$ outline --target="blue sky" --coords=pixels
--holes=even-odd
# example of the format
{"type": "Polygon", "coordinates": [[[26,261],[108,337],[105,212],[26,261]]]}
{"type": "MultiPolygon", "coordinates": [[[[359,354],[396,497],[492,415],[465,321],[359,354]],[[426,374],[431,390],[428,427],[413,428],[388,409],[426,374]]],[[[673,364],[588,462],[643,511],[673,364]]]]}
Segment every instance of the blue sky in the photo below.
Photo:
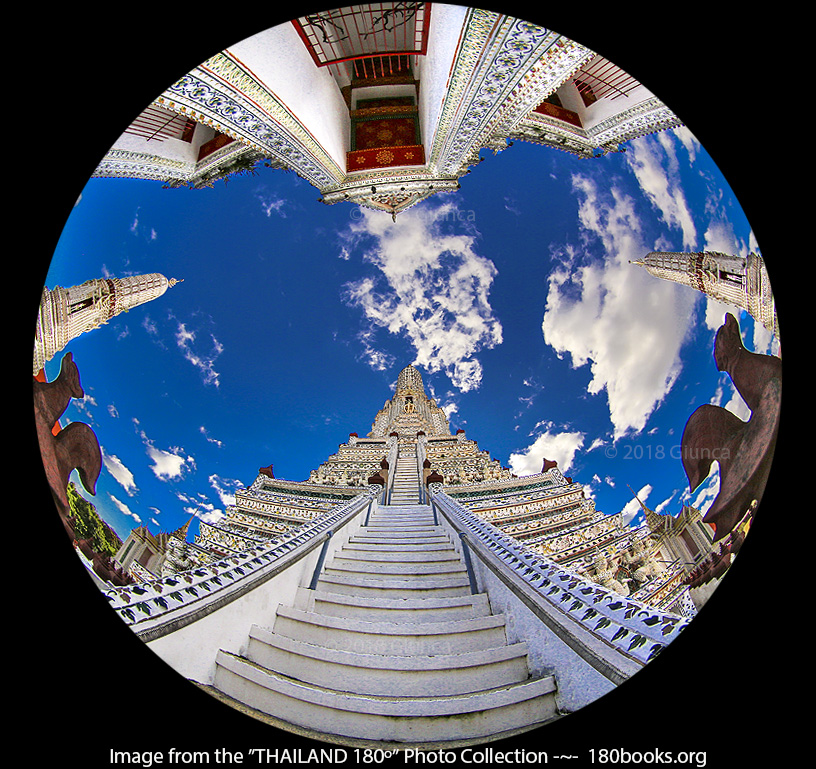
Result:
{"type": "MultiPolygon", "coordinates": [[[[719,250],[742,255],[759,248],[739,204],[719,171],[691,133],[685,127],[629,142],[625,152],[589,161],[519,141],[498,155],[488,152],[456,193],[438,194],[396,218],[345,204],[323,206],[318,191],[294,175],[266,169],[205,190],[163,189],[159,182],[92,178],[81,193],[54,255],[45,285],[74,285],[91,278],[157,272],[184,280],[163,296],[70,343],[87,396],[69,407],[64,418],[91,424],[103,449],[104,466],[93,502],[121,537],[141,523],[155,532],[176,529],[192,515],[212,522],[221,516],[237,488],[253,483],[259,467],[273,463],[277,477],[302,481],[353,432],[366,434],[403,366],[414,362],[452,423],[520,476],[540,471],[542,456],[557,460],[605,513],[637,512],[629,486],[652,508],[676,514],[685,501],[705,508],[716,493],[716,476],[691,496],[676,452],[685,421],[698,405],[714,401],[747,419],[748,412],[711,357],[714,333],[727,309],[694,291],[653,278],[628,262],[655,250],[719,250]]],[[[738,317],[748,349],[770,352],[770,335],[744,314],[738,317]]],[[[50,379],[58,372],[59,355],[45,369],[50,379]]]]}

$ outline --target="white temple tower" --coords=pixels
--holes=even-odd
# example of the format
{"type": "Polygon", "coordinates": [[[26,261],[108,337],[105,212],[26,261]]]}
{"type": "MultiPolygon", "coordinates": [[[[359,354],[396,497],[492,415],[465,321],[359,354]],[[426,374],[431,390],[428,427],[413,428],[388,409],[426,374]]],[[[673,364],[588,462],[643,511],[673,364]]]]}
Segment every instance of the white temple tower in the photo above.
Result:
{"type": "Polygon", "coordinates": [[[435,401],[427,397],[420,373],[414,366],[409,365],[399,373],[394,397],[386,402],[384,406],[377,414],[368,437],[384,437],[396,431],[399,435],[414,438],[420,431],[431,437],[451,437],[447,416],[442,409],[438,407],[435,401]]]}
{"type": "Polygon", "coordinates": [[[746,258],[714,251],[686,253],[676,252],[651,252],[642,259],[632,263],[643,267],[653,276],[691,287],[717,300],[744,310],[779,339],[779,327],[775,304],[767,271],[762,257],[750,252],[746,258]]]}
{"type": "Polygon", "coordinates": [[[345,202],[396,214],[436,193],[459,189],[459,179],[480,162],[482,148],[498,152],[519,140],[565,151],[587,159],[622,150],[622,142],[682,125],[678,117],[637,80],[601,56],[552,30],[501,13],[445,3],[386,2],[357,4],[308,14],[265,30],[209,58],[170,86],[126,129],[96,169],[94,176],[155,179],[169,186],[205,187],[233,173],[251,170],[257,164],[293,171],[320,191],[320,201],[328,205],[345,202]]]}
{"type": "Polygon", "coordinates": [[[180,281],[167,278],[159,272],[123,278],[109,278],[93,279],[71,288],[56,287],[52,289],[44,287],[36,324],[33,366],[33,374],[37,374],[50,359],[73,339],[107,322],[114,316],[157,298],[165,293],[167,289],[180,281]]]}
{"type": "MultiPolygon", "coordinates": [[[[545,460],[540,473],[518,478],[459,428],[453,435],[443,410],[426,394],[421,374],[412,364],[400,371],[393,393],[376,415],[370,432],[363,438],[354,432],[302,482],[276,478],[271,467],[260,468],[253,484],[235,493],[235,505],[227,507],[225,519],[215,523],[199,522],[199,534],[190,550],[200,558],[219,558],[278,541],[373,483],[384,485],[384,504],[398,505],[405,485],[413,485],[414,504],[422,504],[428,482],[441,483],[447,494],[472,513],[541,555],[618,593],[664,608],[678,606],[687,592],[683,580],[687,572],[685,560],[672,551],[664,563],[655,563],[656,544],[648,525],[636,530],[624,525],[620,512],[609,515],[595,509],[594,502],[586,497],[583,485],[561,474],[555,462],[545,460]]],[[[660,534],[670,519],[653,515],[648,523],[660,534]]],[[[701,542],[694,563],[710,550],[701,542]]],[[[676,538],[680,533],[672,529],[670,535],[676,538]]]]}

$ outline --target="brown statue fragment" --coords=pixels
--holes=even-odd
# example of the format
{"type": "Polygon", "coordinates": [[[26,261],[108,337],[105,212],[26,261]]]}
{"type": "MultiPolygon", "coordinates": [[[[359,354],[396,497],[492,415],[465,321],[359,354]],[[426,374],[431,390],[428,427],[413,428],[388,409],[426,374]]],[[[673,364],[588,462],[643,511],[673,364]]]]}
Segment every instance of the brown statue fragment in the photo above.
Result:
{"type": "Polygon", "coordinates": [[[747,350],[742,343],[738,321],[729,312],[715,337],[714,356],[718,370],[727,372],[736,388],[752,412],[750,419],[745,422],[726,409],[709,404],[702,405],[691,415],[685,427],[681,443],[683,464],[691,491],[695,490],[708,475],[713,461],[719,462],[720,484],[719,493],[702,520],[715,526],[714,542],[724,538],[753,506],[760,502],[768,477],[779,425],[781,397],[781,360],[775,356],[758,354],[747,350]]]}
{"type": "Polygon", "coordinates": [[[67,492],[70,473],[76,468],[83,487],[91,494],[95,494],[96,485],[102,466],[101,450],[95,434],[87,424],[76,422],[71,423],[54,435],[53,428],[72,398],[81,398],[85,396],[80,381],[78,369],[71,353],[67,353],[62,359],[59,376],[51,382],[34,381],[34,401],[35,421],[46,478],[64,526],[73,540],[74,535],[67,492]]]}

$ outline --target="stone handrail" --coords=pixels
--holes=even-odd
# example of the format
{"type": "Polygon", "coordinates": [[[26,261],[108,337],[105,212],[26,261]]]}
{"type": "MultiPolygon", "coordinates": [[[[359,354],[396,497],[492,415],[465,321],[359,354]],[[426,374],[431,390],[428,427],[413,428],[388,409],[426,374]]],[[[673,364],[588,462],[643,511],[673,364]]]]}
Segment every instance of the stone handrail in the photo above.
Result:
{"type": "Polygon", "coordinates": [[[483,560],[488,566],[497,564],[531,589],[527,597],[541,604],[545,604],[584,629],[588,634],[619,654],[641,666],[652,659],[685,628],[689,620],[678,615],[658,610],[646,604],[621,595],[562,567],[532,550],[486,521],[480,519],[444,492],[441,484],[433,483],[429,488],[432,501],[457,531],[463,532],[471,549],[477,554],[486,556],[483,560]]]}
{"type": "Polygon", "coordinates": [[[387,444],[389,450],[386,459],[388,463],[388,472],[386,486],[386,491],[384,499],[386,504],[390,503],[390,499],[394,481],[394,477],[396,472],[397,460],[399,456],[399,443],[395,436],[389,437],[390,444],[387,444]]]}
{"type": "Polygon", "coordinates": [[[132,585],[103,590],[116,614],[138,634],[148,633],[151,638],[162,632],[159,628],[164,624],[173,625],[168,632],[234,600],[307,555],[320,545],[335,531],[365,510],[381,491],[379,486],[368,486],[352,499],[337,505],[272,545],[258,546],[244,552],[226,557],[216,562],[167,576],[132,585]]]}
{"type": "Polygon", "coordinates": [[[427,437],[424,435],[418,435],[416,445],[416,454],[417,472],[420,490],[420,501],[423,505],[427,503],[425,486],[423,472],[423,465],[426,458],[426,451],[427,437]]]}

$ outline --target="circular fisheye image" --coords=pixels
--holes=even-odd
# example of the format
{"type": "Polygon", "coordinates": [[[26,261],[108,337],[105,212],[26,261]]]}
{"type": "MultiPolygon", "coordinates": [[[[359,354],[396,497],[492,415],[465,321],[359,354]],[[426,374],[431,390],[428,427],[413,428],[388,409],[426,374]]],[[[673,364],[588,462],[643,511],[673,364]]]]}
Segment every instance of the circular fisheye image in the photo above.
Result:
{"type": "MultiPolygon", "coordinates": [[[[493,763],[490,745],[563,722],[613,692],[666,654],[704,609],[731,567],[761,510],[780,425],[781,332],[767,268],[749,221],[717,166],[680,114],[614,61],[540,22],[477,7],[420,2],[387,2],[305,12],[217,51],[141,106],[93,171],[61,234],[42,289],[33,348],[34,415],[45,480],[73,552],[117,622],[197,693],[279,733],[382,757],[469,750],[471,762],[493,763]]],[[[111,764],[142,762],[111,752],[111,764]]],[[[546,763],[535,750],[523,762],[546,763]]]]}

